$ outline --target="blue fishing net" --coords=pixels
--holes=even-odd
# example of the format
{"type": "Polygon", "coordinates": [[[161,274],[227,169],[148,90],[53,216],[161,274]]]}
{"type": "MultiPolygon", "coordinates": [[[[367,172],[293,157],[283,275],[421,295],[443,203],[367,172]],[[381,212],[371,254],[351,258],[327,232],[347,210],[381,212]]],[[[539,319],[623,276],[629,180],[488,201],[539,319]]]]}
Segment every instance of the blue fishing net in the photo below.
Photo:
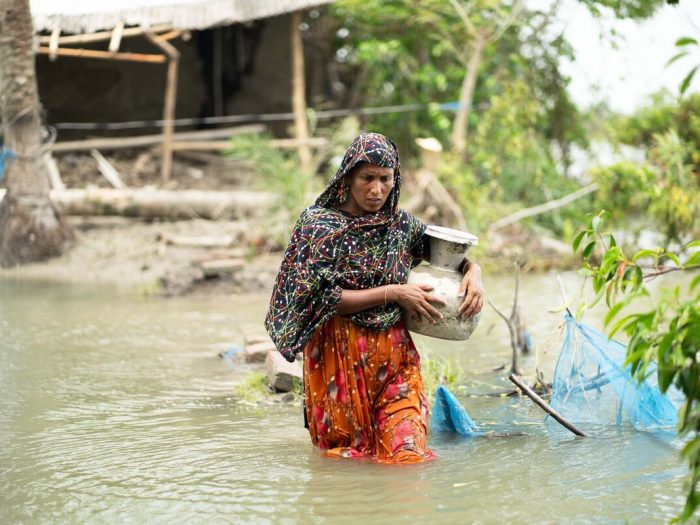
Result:
{"type": "Polygon", "coordinates": [[[667,395],[662,394],[658,387],[656,369],[653,365],[649,367],[646,379],[640,383],[631,375],[630,368],[624,364],[626,347],[587,325],[578,322],[567,312],[566,319],[566,334],[556,367],[553,380],[551,406],[571,422],[584,425],[588,423],[594,425],[620,425],[628,423],[638,430],[673,429],[677,421],[677,409],[680,399],[677,391],[669,391],[667,395]]]}
{"type": "Polygon", "coordinates": [[[466,436],[473,436],[482,434],[475,423],[464,408],[450,391],[444,385],[437,386],[430,424],[432,431],[457,433],[466,436]]]}

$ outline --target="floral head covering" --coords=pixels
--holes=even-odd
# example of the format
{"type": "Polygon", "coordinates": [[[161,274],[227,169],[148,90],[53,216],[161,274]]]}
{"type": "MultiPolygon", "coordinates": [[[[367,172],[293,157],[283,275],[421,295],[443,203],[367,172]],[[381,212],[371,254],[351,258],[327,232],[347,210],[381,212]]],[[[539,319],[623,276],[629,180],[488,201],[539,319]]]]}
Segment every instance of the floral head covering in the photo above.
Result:
{"type": "Polygon", "coordinates": [[[391,192],[384,207],[393,214],[397,211],[400,191],[400,184],[401,180],[399,155],[396,145],[386,137],[377,133],[364,133],[357,137],[346,151],[340,166],[334,177],[316,201],[316,205],[328,208],[336,208],[346,202],[349,192],[349,185],[348,176],[357,165],[364,162],[382,167],[392,168],[394,172],[394,184],[391,192]]]}
{"type": "MultiPolygon", "coordinates": [[[[410,268],[425,256],[424,236],[425,226],[417,219],[398,207],[400,188],[400,166],[397,148],[388,138],[376,133],[365,133],[356,138],[347,150],[338,172],[312,206],[303,211],[295,226],[274,286],[265,325],[278,350],[290,361],[300,352],[315,330],[337,313],[343,289],[366,289],[389,284],[401,284],[407,281],[410,268]],[[348,175],[360,161],[394,169],[394,185],[383,208],[377,212],[356,217],[340,210],[348,195],[348,175]]],[[[398,304],[391,303],[350,315],[351,319],[360,326],[376,330],[385,330],[400,320],[401,312],[398,304]]]]}

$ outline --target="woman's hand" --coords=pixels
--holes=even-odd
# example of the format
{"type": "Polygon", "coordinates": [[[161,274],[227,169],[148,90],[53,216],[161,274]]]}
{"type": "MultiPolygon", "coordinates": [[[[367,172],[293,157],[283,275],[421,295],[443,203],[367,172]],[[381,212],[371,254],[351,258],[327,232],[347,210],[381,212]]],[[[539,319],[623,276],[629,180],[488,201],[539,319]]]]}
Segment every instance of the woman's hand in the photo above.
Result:
{"type": "Polygon", "coordinates": [[[464,300],[458,310],[458,315],[462,316],[471,317],[480,312],[483,306],[483,298],[484,292],[481,277],[481,271],[479,265],[472,261],[469,261],[467,271],[464,276],[460,285],[459,296],[464,296],[464,300]]]}
{"type": "Polygon", "coordinates": [[[443,300],[429,293],[433,290],[432,286],[425,284],[404,284],[402,285],[390,285],[387,291],[387,300],[390,302],[396,302],[411,316],[420,320],[422,318],[431,323],[435,323],[444,317],[431,303],[442,305],[446,304],[443,300]]]}

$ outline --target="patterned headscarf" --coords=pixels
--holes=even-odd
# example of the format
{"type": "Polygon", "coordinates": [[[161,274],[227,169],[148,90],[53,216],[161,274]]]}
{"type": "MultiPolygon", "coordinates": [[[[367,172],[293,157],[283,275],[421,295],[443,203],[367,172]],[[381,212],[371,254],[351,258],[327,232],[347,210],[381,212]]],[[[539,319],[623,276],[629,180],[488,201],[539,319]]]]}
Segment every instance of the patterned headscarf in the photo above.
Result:
{"type": "MultiPolygon", "coordinates": [[[[425,255],[423,223],[405,211],[398,209],[400,189],[400,164],[397,148],[389,139],[377,133],[365,133],[356,138],[347,150],[337,173],[313,205],[303,211],[295,226],[275,283],[265,325],[278,350],[290,361],[300,352],[316,328],[335,315],[344,289],[366,289],[394,283],[401,284],[407,281],[409,270],[425,255]],[[349,190],[349,176],[361,161],[394,169],[394,185],[382,209],[374,213],[354,217],[338,208],[346,202],[349,190]]],[[[371,329],[384,330],[400,320],[401,312],[397,304],[391,303],[353,314],[349,316],[355,323],[371,329]]]]}

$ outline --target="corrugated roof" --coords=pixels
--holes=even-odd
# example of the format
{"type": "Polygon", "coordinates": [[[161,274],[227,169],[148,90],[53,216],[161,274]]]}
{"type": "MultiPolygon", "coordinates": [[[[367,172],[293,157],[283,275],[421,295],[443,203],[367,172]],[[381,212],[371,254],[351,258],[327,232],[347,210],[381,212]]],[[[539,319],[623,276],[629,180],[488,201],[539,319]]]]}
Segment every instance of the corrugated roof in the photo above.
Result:
{"type": "Polygon", "coordinates": [[[197,29],[259,19],[330,3],[335,0],[98,0],[31,0],[30,4],[33,18],[35,31],[51,31],[57,27],[66,33],[89,33],[99,30],[111,29],[121,22],[128,26],[142,26],[146,27],[163,24],[169,24],[178,29],[197,29]]]}

